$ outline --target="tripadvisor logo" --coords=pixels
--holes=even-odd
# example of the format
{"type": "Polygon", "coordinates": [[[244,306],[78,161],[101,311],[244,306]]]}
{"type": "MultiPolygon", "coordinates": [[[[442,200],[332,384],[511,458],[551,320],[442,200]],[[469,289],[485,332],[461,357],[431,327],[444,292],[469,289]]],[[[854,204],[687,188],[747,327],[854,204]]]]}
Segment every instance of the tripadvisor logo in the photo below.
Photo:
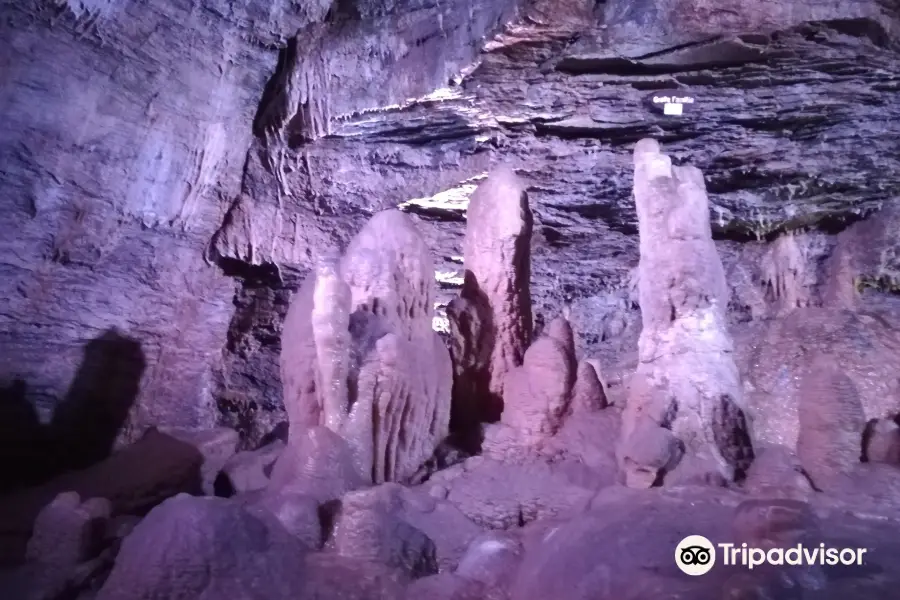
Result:
{"type": "Polygon", "coordinates": [[[774,565],[809,566],[862,565],[867,548],[841,548],[827,547],[823,544],[808,547],[800,544],[787,548],[764,548],[751,547],[747,544],[721,543],[715,545],[707,538],[697,535],[691,535],[680,541],[675,550],[675,562],[679,569],[687,575],[696,576],[703,575],[709,572],[717,562],[717,545],[719,552],[718,557],[724,566],[740,566],[751,570],[756,567],[766,564],[774,565]]]}
{"type": "Polygon", "coordinates": [[[692,576],[697,576],[705,574],[711,570],[716,561],[716,554],[714,545],[707,538],[697,535],[692,535],[682,539],[675,549],[675,562],[681,571],[692,576]]]}

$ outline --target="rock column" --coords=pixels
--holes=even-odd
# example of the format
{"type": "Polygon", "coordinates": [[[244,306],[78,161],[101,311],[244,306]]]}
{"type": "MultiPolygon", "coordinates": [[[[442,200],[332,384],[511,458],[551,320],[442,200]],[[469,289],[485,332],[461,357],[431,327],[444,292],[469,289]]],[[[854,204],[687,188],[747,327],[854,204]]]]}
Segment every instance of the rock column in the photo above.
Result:
{"type": "Polygon", "coordinates": [[[702,173],[695,166],[675,167],[654,139],[638,141],[634,154],[634,191],[640,235],[639,294],[643,328],[639,343],[639,362],[625,410],[619,460],[629,486],[649,487],[677,468],[697,474],[705,471],[731,480],[751,463],[752,453],[742,402],[742,388],[725,319],[728,292],[724,271],[712,239],[708,202],[702,173]]]}
{"type": "Polygon", "coordinates": [[[533,327],[530,288],[531,263],[530,250],[533,219],[524,185],[512,170],[502,168],[493,172],[476,190],[469,203],[464,247],[465,283],[460,297],[452,301],[447,310],[453,339],[454,383],[454,430],[464,429],[483,421],[498,421],[503,408],[504,381],[507,373],[522,364],[525,352],[531,340],[533,327]]]}

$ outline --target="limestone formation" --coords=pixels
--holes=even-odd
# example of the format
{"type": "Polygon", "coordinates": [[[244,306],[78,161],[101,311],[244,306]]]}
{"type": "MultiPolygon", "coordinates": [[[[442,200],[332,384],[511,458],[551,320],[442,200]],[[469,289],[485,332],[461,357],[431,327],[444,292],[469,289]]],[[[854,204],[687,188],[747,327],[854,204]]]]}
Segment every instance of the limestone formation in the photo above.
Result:
{"type": "Polygon", "coordinates": [[[573,412],[591,412],[606,408],[608,404],[604,388],[593,365],[585,360],[578,364],[575,384],[572,393],[571,408],[573,412]]]}
{"type": "Polygon", "coordinates": [[[432,328],[434,270],[430,252],[409,217],[394,209],[376,214],[352,240],[340,260],[324,259],[316,272],[303,284],[287,314],[282,343],[282,371],[286,405],[291,425],[290,440],[300,440],[307,428],[324,425],[345,439],[360,475],[371,483],[408,479],[426,461],[449,432],[452,369],[447,349],[432,328]]]}
{"type": "Polygon", "coordinates": [[[625,483],[631,487],[648,488],[658,483],[661,474],[672,470],[679,464],[684,452],[681,442],[669,429],[660,426],[659,422],[644,414],[631,428],[627,437],[623,439],[620,449],[621,466],[625,476],[625,483]]]}
{"type": "Polygon", "coordinates": [[[568,322],[560,318],[553,323],[547,336],[542,337],[529,347],[525,354],[523,364],[509,371],[504,386],[504,409],[501,418],[502,423],[520,432],[523,440],[536,442],[557,432],[568,410],[576,375],[575,365],[572,359],[571,332],[568,322]]]}
{"type": "Polygon", "coordinates": [[[365,480],[360,473],[349,445],[342,437],[324,426],[319,426],[307,430],[301,439],[290,442],[271,467],[271,477],[267,489],[269,493],[280,494],[286,491],[305,494],[323,503],[339,498],[346,493],[363,486],[365,480]]]}
{"type": "Polygon", "coordinates": [[[325,262],[319,266],[316,274],[313,305],[311,316],[313,335],[316,351],[316,388],[320,395],[324,421],[324,425],[335,431],[339,430],[349,411],[347,386],[350,356],[346,349],[350,347],[349,316],[352,299],[349,287],[340,277],[337,263],[325,262]]]}
{"type": "Polygon", "coordinates": [[[502,410],[507,372],[522,364],[526,348],[531,341],[533,323],[530,291],[531,263],[530,249],[533,219],[524,185],[511,169],[502,168],[493,172],[475,191],[468,205],[466,232],[464,244],[465,283],[460,296],[449,303],[447,311],[453,340],[455,375],[454,412],[459,413],[464,427],[479,421],[497,421],[502,410]]]}
{"type": "Polygon", "coordinates": [[[523,364],[508,372],[504,395],[504,409],[499,423],[484,426],[481,451],[484,456],[511,464],[525,465],[535,460],[559,461],[573,458],[582,462],[591,473],[591,477],[615,481],[615,440],[619,437],[620,411],[604,409],[608,407],[603,387],[591,362],[576,363],[573,331],[567,319],[560,317],[548,324],[545,334],[526,350],[523,364]]]}
{"type": "Polygon", "coordinates": [[[737,356],[747,391],[744,400],[752,417],[754,442],[760,445],[782,445],[796,452],[799,432],[799,406],[807,395],[804,382],[812,357],[818,354],[825,355],[832,364],[839,365],[843,374],[850,379],[862,404],[866,420],[889,418],[900,413],[900,389],[897,374],[900,369],[900,325],[896,317],[896,310],[874,309],[855,311],[811,307],[795,309],[788,318],[748,323],[742,326],[735,337],[737,356]]]}
{"type": "Polygon", "coordinates": [[[824,490],[831,488],[839,478],[852,472],[861,462],[863,443],[863,435],[866,423],[863,407],[855,385],[827,355],[814,356],[801,384],[802,391],[798,411],[799,431],[797,445],[797,454],[803,467],[817,488],[824,490]]]}
{"type": "Polygon", "coordinates": [[[743,486],[745,490],[751,494],[759,496],[789,498],[806,498],[813,490],[812,486],[796,453],[790,448],[780,445],[759,447],[753,462],[747,471],[743,486]]]}
{"type": "Polygon", "coordinates": [[[484,433],[483,452],[489,456],[511,460],[514,454],[526,453],[521,458],[557,433],[570,413],[576,374],[572,331],[568,322],[562,316],[549,325],[547,333],[532,344],[525,353],[523,364],[507,372],[504,387],[503,412],[499,423],[487,426],[484,433]]]}
{"type": "Polygon", "coordinates": [[[607,373],[603,370],[603,366],[598,358],[587,358],[583,360],[594,368],[594,373],[600,383],[600,387],[608,404],[615,404],[615,398],[609,392],[610,381],[607,378],[607,373]]]}
{"type": "Polygon", "coordinates": [[[648,431],[649,424],[669,430],[684,451],[730,481],[748,466],[753,457],[742,402],[742,388],[725,319],[728,291],[724,271],[711,236],[709,205],[702,173],[693,166],[675,167],[654,139],[644,139],[637,143],[634,154],[634,191],[640,234],[639,294],[643,328],[639,342],[639,362],[625,410],[620,460],[626,477],[634,485],[648,485],[674,466],[671,452],[675,445],[648,431]],[[651,449],[642,449],[640,439],[655,440],[651,449]]]}
{"type": "Polygon", "coordinates": [[[280,370],[285,411],[289,422],[289,439],[301,437],[306,429],[321,424],[322,416],[321,402],[316,390],[317,376],[317,354],[311,319],[317,274],[312,274],[304,281],[292,299],[283,324],[281,341],[280,370]]]}

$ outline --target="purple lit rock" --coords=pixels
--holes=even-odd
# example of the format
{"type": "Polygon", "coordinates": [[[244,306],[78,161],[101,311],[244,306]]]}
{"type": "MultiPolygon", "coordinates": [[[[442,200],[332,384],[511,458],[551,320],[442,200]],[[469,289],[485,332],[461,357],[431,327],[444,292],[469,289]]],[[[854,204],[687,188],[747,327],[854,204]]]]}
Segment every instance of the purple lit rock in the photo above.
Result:
{"type": "Polygon", "coordinates": [[[533,218],[524,184],[511,169],[499,168],[477,187],[469,202],[463,251],[466,274],[461,296],[451,301],[447,310],[453,342],[456,371],[455,382],[460,391],[454,398],[454,411],[464,414],[468,425],[482,421],[497,421],[503,405],[507,374],[522,363],[526,349],[531,341],[533,324],[530,289],[533,218]]]}
{"type": "Polygon", "coordinates": [[[413,475],[449,432],[451,372],[449,353],[432,328],[434,273],[431,255],[410,218],[397,210],[377,213],[353,239],[340,260],[323,261],[316,273],[303,284],[288,312],[282,344],[282,377],[285,388],[285,402],[291,422],[291,440],[299,439],[307,428],[323,424],[346,440],[359,474],[372,483],[403,480],[413,475]]]}
{"type": "Polygon", "coordinates": [[[702,173],[695,166],[675,167],[654,139],[639,140],[634,151],[634,191],[640,234],[639,294],[643,328],[639,343],[639,363],[636,374],[637,386],[629,396],[624,416],[621,462],[629,485],[645,487],[677,465],[674,441],[709,469],[729,480],[748,466],[753,457],[742,401],[742,388],[725,317],[729,294],[725,274],[712,238],[707,195],[702,173]],[[673,441],[655,440],[648,428],[661,427],[673,441]],[[641,455],[642,438],[654,439],[651,455],[641,455]]]}

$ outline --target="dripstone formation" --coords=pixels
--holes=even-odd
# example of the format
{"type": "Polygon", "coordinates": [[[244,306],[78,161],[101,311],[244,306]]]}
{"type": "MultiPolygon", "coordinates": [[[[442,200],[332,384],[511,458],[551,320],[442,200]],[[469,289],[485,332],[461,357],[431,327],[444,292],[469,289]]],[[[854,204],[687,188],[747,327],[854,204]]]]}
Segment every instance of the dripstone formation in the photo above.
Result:
{"type": "Polygon", "coordinates": [[[453,342],[452,347],[455,367],[454,390],[455,428],[464,430],[481,421],[497,421],[503,408],[504,391],[511,371],[522,364],[526,348],[531,341],[533,324],[530,290],[533,217],[523,182],[509,168],[498,168],[478,187],[469,202],[463,252],[465,272],[463,286],[459,296],[448,303],[447,312],[453,342]]]}
{"type": "MultiPolygon", "coordinates": [[[[282,368],[288,423],[259,448],[236,453],[236,432],[155,432],[98,466],[12,498],[0,521],[0,541],[16,539],[27,564],[12,571],[9,588],[48,599],[84,589],[103,600],[170,598],[300,600],[340,597],[385,600],[470,600],[710,598],[759,592],[778,598],[793,589],[827,590],[845,598],[851,583],[834,583],[819,565],[788,573],[773,565],[750,573],[712,572],[702,580],[647,573],[647,564],[671,565],[672,548],[658,542],[700,532],[715,538],[779,547],[796,543],[870,546],[892,557],[900,548],[900,528],[890,519],[869,525],[871,514],[900,516],[900,438],[888,398],[875,405],[847,373],[854,363],[838,364],[829,353],[807,354],[801,382],[777,397],[797,400],[785,425],[796,437],[779,436],[761,412],[772,389],[755,390],[753,404],[743,404],[743,382],[724,317],[725,277],[709,229],[708,201],[699,169],[674,166],[653,139],[644,139],[636,144],[634,193],[642,231],[638,288],[643,321],[636,367],[618,393],[601,377],[603,362],[578,355],[575,332],[565,310],[532,341],[527,249],[519,246],[531,228],[525,184],[502,169],[489,174],[478,197],[497,206],[469,215],[469,246],[484,248],[467,268],[467,284],[454,308],[448,349],[431,327],[434,271],[430,252],[411,217],[393,209],[375,214],[340,253],[326,250],[291,302],[283,333],[282,368]],[[138,479],[129,456],[144,452],[159,469],[151,479],[138,479]],[[146,451],[169,441],[165,462],[146,451]],[[34,522],[30,541],[20,528],[34,522]]],[[[872,589],[871,599],[885,584],[852,577],[852,590],[872,589]]],[[[890,558],[879,557],[874,567],[888,573],[890,558]]]]}
{"type": "Polygon", "coordinates": [[[0,141],[0,188],[11,201],[0,217],[0,327],[0,468],[0,578],[2,600],[896,600],[900,586],[900,213],[896,198],[900,8],[890,1],[702,0],[496,0],[192,3],[103,0],[51,3],[25,0],[0,6],[1,106],[9,109],[0,141]],[[687,577],[672,560],[679,540],[698,533],[715,542],[771,549],[867,548],[862,564],[716,566],[702,577],[687,577]],[[667,115],[651,98],[660,95],[694,96],[682,115],[667,115]],[[15,472],[45,453],[51,457],[25,478],[15,472]]]}
{"type": "Polygon", "coordinates": [[[640,229],[639,293],[643,328],[639,342],[639,365],[633,377],[625,413],[620,459],[629,485],[648,487],[680,464],[695,463],[730,480],[749,466],[752,455],[739,373],[733,357],[733,344],[727,330],[725,314],[728,294],[724,271],[712,239],[708,201],[702,173],[693,166],[676,167],[654,139],[638,141],[634,153],[634,194],[640,229]]]}
{"type": "Polygon", "coordinates": [[[289,445],[300,438],[308,427],[323,425],[344,438],[350,448],[360,475],[370,482],[401,481],[412,475],[448,434],[450,417],[451,365],[448,351],[432,327],[434,272],[430,251],[421,239],[409,217],[398,211],[385,211],[373,217],[348,246],[340,261],[325,259],[310,280],[303,284],[286,317],[282,354],[282,370],[290,427],[289,445]]]}

